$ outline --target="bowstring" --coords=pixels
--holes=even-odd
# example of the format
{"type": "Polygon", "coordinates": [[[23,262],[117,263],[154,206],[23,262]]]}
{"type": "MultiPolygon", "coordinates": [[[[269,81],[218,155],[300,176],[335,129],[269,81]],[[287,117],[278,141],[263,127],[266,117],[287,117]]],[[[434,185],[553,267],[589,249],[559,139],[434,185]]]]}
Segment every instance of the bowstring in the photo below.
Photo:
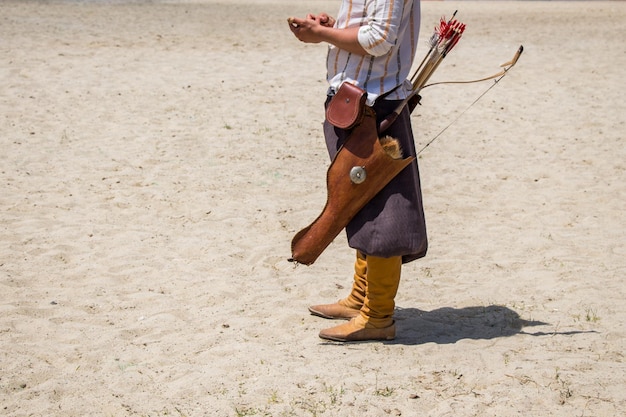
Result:
{"type": "Polygon", "coordinates": [[[460,113],[446,126],[434,137],[428,142],[418,151],[416,155],[418,156],[438,138],[449,128],[457,121],[472,107],[484,96],[505,76],[507,71],[505,71],[503,75],[496,79],[495,79],[493,84],[481,94],[468,106],[460,113]]]}
{"type": "MultiPolygon", "coordinates": [[[[499,77],[495,79],[493,84],[481,94],[465,109],[445,127],[433,138],[428,142],[417,152],[416,156],[418,156],[438,138],[473,106],[497,84],[507,75],[508,71],[514,67],[519,59],[524,50],[523,46],[520,46],[516,54],[512,60],[502,66],[506,66],[499,77]]],[[[434,83],[423,87],[423,88],[440,84],[451,83],[469,83],[489,80],[488,79],[471,81],[434,83]]]]}

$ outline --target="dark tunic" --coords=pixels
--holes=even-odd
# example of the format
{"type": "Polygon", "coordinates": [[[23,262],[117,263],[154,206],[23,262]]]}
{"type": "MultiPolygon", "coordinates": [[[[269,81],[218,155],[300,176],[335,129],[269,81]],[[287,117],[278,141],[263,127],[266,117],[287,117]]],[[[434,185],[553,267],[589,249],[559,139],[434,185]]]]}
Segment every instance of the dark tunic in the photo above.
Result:
{"type": "MultiPolygon", "coordinates": [[[[383,257],[402,256],[403,264],[425,256],[427,249],[427,239],[417,159],[402,171],[356,215],[346,227],[349,246],[368,255],[383,257]]],[[[383,134],[396,138],[400,142],[404,157],[417,156],[412,131],[409,110],[405,108],[393,125],[383,134]]],[[[350,132],[333,126],[326,120],[324,126],[324,133],[329,154],[332,161],[350,132]]],[[[399,101],[379,100],[374,105],[378,123],[398,106],[399,101]]]]}

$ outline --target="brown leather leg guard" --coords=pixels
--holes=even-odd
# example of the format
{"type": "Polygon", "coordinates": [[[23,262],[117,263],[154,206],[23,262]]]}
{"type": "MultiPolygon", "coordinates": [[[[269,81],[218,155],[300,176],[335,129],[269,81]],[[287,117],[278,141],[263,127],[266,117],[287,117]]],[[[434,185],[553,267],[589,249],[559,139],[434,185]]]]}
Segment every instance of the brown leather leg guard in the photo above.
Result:
{"type": "Polygon", "coordinates": [[[327,172],[327,202],[320,216],[310,225],[296,234],[291,242],[292,256],[290,260],[308,265],[312,264],[348,223],[377,193],[414,160],[414,158],[394,159],[383,148],[378,137],[374,111],[368,108],[362,122],[353,131],[335,157],[327,172]]]}

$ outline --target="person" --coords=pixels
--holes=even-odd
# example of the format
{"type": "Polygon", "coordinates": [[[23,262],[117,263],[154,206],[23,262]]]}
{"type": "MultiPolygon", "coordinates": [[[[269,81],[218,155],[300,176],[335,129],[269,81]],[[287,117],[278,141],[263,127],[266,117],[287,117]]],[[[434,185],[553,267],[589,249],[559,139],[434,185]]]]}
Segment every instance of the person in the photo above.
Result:
{"type": "MultiPolygon", "coordinates": [[[[348,296],[334,303],[310,306],[308,311],[323,318],[349,320],[344,323],[322,330],[318,335],[323,339],[342,342],[379,340],[393,340],[397,334],[394,320],[395,298],[399,287],[402,265],[425,256],[427,248],[427,240],[418,167],[416,158],[358,212],[345,228],[349,246],[356,250],[352,288],[348,296]]],[[[367,105],[373,108],[378,124],[398,106],[411,92],[411,84],[408,79],[417,48],[420,19],[420,0],[342,0],[336,19],[325,13],[309,14],[303,18],[292,17],[288,19],[290,29],[299,40],[306,43],[328,43],[327,78],[329,85],[325,107],[343,82],[351,82],[367,92],[367,105]]],[[[409,110],[406,106],[396,120],[384,133],[399,140],[405,157],[416,155],[409,110]]],[[[323,129],[329,156],[333,159],[351,131],[337,128],[325,120],[323,129]]]]}

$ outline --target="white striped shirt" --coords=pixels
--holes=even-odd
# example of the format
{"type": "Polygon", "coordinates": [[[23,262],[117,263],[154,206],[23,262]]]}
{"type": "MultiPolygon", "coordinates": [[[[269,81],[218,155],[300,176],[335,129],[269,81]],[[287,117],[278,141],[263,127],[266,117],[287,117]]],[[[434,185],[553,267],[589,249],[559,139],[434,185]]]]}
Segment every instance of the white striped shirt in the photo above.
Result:
{"type": "Polygon", "coordinates": [[[390,99],[404,99],[411,90],[411,85],[408,79],[415,55],[417,46],[420,20],[420,0],[343,0],[334,27],[339,28],[359,27],[358,40],[361,45],[370,55],[363,56],[345,51],[330,44],[327,59],[327,78],[331,91],[336,91],[343,82],[349,81],[368,91],[368,105],[372,105],[376,98],[402,84],[402,86],[385,98],[390,99]]]}

